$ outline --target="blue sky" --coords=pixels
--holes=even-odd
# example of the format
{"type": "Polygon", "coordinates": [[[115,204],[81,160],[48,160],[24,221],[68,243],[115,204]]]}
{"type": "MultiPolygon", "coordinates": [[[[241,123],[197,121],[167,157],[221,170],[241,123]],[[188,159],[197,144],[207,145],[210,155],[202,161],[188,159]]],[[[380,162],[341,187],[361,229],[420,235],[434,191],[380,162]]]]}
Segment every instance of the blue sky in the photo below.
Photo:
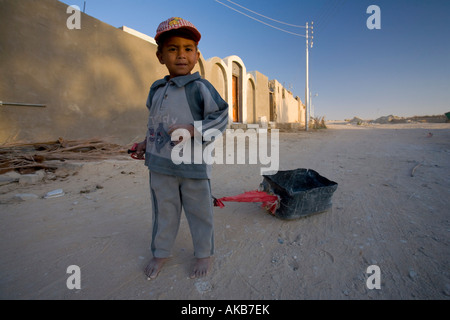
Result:
{"type": "MultiPolygon", "coordinates": [[[[219,1],[253,17],[287,31],[304,35],[305,29],[285,25],[262,17],[241,7],[246,8],[272,19],[295,25],[303,25],[314,20],[314,45],[310,52],[310,88],[312,95],[318,94],[312,101],[316,116],[324,116],[328,120],[340,120],[356,117],[372,119],[387,115],[407,116],[443,114],[450,111],[450,22],[450,0],[232,0],[219,1]],[[380,7],[381,29],[368,30],[366,22],[371,15],[365,12],[371,4],[380,7]]],[[[305,38],[286,33],[256,21],[225,6],[214,0],[158,0],[63,0],[66,4],[77,5],[83,10],[86,1],[86,13],[115,27],[124,25],[153,37],[160,22],[174,16],[182,17],[192,22],[203,33],[199,47],[205,59],[238,55],[244,62],[248,71],[257,70],[272,79],[276,79],[304,101],[305,97],[305,38]]]]}

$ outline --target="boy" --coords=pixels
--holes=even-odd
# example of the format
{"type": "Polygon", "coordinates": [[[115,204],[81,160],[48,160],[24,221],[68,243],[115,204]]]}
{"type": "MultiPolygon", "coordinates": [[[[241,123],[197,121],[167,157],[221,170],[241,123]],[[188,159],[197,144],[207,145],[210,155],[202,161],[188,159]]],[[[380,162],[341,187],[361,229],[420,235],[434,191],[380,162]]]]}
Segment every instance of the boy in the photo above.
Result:
{"type": "MultiPolygon", "coordinates": [[[[137,145],[137,157],[143,157],[145,151],[146,164],[150,171],[150,184],[153,212],[153,227],[151,248],[153,257],[145,269],[145,273],[149,279],[155,279],[169,256],[178,231],[182,208],[184,209],[192,237],[196,262],[190,277],[199,278],[207,274],[211,265],[211,258],[214,252],[213,215],[213,206],[210,182],[210,167],[203,159],[200,163],[192,151],[192,161],[185,161],[180,164],[175,164],[171,156],[174,147],[181,143],[185,143],[190,135],[192,150],[195,144],[194,139],[198,140],[207,129],[215,129],[222,133],[228,123],[228,105],[209,82],[201,78],[199,73],[191,74],[200,56],[197,46],[202,34],[190,22],[180,18],[170,18],[159,25],[155,39],[158,45],[157,56],[161,64],[167,67],[169,75],[157,81],[151,86],[147,102],[149,113],[148,128],[146,139],[137,145]],[[180,132],[184,132],[183,136],[187,139],[178,138],[180,132]]],[[[200,139],[200,143],[203,147],[207,144],[200,139]]]]}

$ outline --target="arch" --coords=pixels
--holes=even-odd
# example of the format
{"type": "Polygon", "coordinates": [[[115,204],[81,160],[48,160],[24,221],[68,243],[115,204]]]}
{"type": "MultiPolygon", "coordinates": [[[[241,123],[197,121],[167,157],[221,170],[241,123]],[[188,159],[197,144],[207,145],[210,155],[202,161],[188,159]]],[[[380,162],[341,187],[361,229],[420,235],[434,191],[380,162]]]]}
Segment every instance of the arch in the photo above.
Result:
{"type": "Polygon", "coordinates": [[[251,123],[257,123],[256,114],[256,86],[254,76],[248,73],[247,78],[247,121],[251,123]]]}
{"type": "Polygon", "coordinates": [[[217,57],[213,57],[207,61],[209,68],[208,79],[213,85],[225,101],[229,102],[228,97],[228,84],[227,71],[227,67],[221,59],[217,57]]]}
{"type": "Polygon", "coordinates": [[[247,80],[247,73],[245,65],[240,57],[233,55],[224,59],[224,63],[226,64],[227,68],[228,89],[227,92],[228,97],[228,101],[230,105],[229,112],[229,116],[232,121],[247,124],[247,80]],[[235,95],[233,101],[233,91],[235,95]]]}
{"type": "Polygon", "coordinates": [[[245,84],[243,74],[242,66],[235,61],[231,61],[232,87],[232,108],[233,122],[242,122],[243,116],[243,112],[242,108],[243,102],[243,93],[246,88],[244,86],[245,84]]]}
{"type": "Polygon", "coordinates": [[[192,73],[199,72],[202,78],[204,78],[206,77],[205,70],[205,61],[201,53],[200,54],[200,58],[198,60],[197,64],[194,68],[192,72],[192,73]]]}

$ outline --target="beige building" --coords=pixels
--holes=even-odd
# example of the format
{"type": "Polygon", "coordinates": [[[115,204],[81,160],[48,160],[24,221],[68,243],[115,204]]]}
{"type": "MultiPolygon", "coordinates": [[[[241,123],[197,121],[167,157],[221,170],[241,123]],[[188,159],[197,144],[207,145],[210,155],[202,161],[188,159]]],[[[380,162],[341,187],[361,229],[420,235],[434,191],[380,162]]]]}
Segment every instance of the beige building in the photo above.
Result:
{"type": "Polygon", "coordinates": [[[269,83],[270,96],[271,116],[271,121],[282,124],[291,123],[305,123],[305,116],[304,107],[299,97],[294,98],[292,93],[286,89],[276,80],[270,80],[269,83]]]}
{"type": "MultiPolygon", "coordinates": [[[[147,114],[145,103],[149,88],[153,82],[166,74],[166,69],[156,58],[156,45],[153,38],[126,27],[116,28],[80,12],[80,28],[68,28],[69,20],[73,18],[73,13],[67,5],[56,0],[0,0],[0,68],[2,75],[0,82],[0,101],[31,104],[43,104],[46,108],[0,105],[0,142],[55,140],[59,137],[67,139],[77,139],[95,137],[112,137],[120,143],[127,143],[141,139],[145,133],[147,114]]],[[[234,55],[224,58],[215,57],[205,60],[202,55],[195,70],[210,81],[229,104],[229,126],[246,128],[250,124],[271,124],[275,126],[304,124],[304,107],[299,98],[295,97],[275,80],[270,80],[258,71],[247,71],[245,64],[240,57],[234,55]]]]}

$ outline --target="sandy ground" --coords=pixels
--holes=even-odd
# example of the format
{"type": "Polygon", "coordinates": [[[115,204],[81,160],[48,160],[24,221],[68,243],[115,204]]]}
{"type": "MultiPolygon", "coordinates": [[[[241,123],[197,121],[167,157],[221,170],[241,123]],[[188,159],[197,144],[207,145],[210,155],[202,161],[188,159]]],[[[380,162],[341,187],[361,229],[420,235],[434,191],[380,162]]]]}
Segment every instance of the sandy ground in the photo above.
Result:
{"type": "MultiPolygon", "coordinates": [[[[223,209],[215,208],[215,228],[216,252],[212,272],[205,278],[193,280],[187,278],[194,261],[190,233],[184,217],[172,256],[156,280],[148,281],[142,270],[150,258],[151,209],[148,187],[148,172],[141,161],[124,159],[70,164],[36,184],[21,185],[16,182],[0,186],[0,299],[138,299],[215,300],[382,299],[450,299],[449,239],[450,225],[450,124],[396,124],[360,126],[334,122],[327,130],[280,133],[280,170],[303,168],[313,169],[339,185],[333,196],[333,207],[329,211],[293,221],[281,220],[270,215],[256,203],[226,203],[223,209]],[[81,289],[68,290],[66,282],[70,276],[66,269],[72,265],[79,265],[81,273],[81,289]],[[380,269],[381,289],[369,289],[367,267],[377,265],[380,269]],[[46,192],[62,188],[65,193],[62,197],[43,199],[46,192]],[[18,201],[15,194],[34,193],[40,197],[34,200],[18,201]]],[[[214,165],[212,185],[215,197],[230,196],[257,189],[262,180],[259,165],[214,165]]]]}

